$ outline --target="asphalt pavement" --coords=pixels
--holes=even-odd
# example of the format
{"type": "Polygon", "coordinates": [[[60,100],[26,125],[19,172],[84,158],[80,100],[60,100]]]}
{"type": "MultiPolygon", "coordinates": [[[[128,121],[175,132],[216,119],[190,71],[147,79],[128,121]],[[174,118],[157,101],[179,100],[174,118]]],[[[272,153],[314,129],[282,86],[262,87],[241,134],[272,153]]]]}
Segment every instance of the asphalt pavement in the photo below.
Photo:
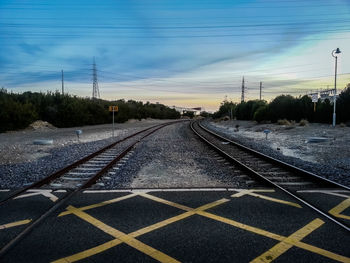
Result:
{"type": "MultiPolygon", "coordinates": [[[[85,191],[75,196],[63,206],[46,219],[0,259],[1,262],[190,262],[350,262],[350,236],[348,232],[276,189],[266,188],[262,189],[207,189],[139,190],[85,191]]],[[[25,194],[15,200],[0,206],[0,246],[3,246],[64,195],[65,191],[37,190],[25,194]]],[[[339,193],[313,190],[299,193],[313,199],[323,205],[324,209],[332,210],[335,216],[346,222],[350,222],[349,193],[339,193]]],[[[3,198],[11,192],[0,191],[0,198],[3,198]]]]}

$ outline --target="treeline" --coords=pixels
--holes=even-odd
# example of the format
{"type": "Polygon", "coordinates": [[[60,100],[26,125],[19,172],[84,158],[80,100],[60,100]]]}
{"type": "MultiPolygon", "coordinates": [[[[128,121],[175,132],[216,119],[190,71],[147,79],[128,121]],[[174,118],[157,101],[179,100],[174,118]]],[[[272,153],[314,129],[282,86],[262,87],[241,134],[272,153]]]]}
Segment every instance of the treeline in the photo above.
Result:
{"type": "Polygon", "coordinates": [[[130,119],[154,118],[157,119],[175,119],[180,117],[179,113],[173,109],[161,104],[144,103],[131,100],[127,101],[121,100],[113,101],[109,101],[85,98],[69,95],[62,95],[58,92],[54,93],[50,92],[46,93],[41,93],[25,92],[21,94],[7,92],[5,89],[0,89],[0,132],[25,128],[31,123],[40,119],[48,122],[57,127],[69,127],[110,123],[112,119],[112,113],[107,110],[110,105],[118,105],[119,111],[115,113],[115,122],[124,122],[130,119]]]}
{"type": "MultiPolygon", "coordinates": [[[[218,111],[213,114],[213,118],[220,118],[226,116],[240,120],[254,120],[258,122],[267,121],[276,122],[280,119],[294,120],[298,122],[303,119],[305,119],[311,122],[328,123],[332,123],[333,109],[333,101],[325,100],[322,102],[319,98],[314,111],[314,104],[309,96],[295,97],[288,95],[280,95],[274,99],[269,103],[259,100],[251,100],[237,104],[232,102],[224,101],[221,105],[218,111]]],[[[346,88],[341,92],[337,100],[336,105],[337,123],[346,123],[350,122],[350,84],[348,84],[346,88]]]]}

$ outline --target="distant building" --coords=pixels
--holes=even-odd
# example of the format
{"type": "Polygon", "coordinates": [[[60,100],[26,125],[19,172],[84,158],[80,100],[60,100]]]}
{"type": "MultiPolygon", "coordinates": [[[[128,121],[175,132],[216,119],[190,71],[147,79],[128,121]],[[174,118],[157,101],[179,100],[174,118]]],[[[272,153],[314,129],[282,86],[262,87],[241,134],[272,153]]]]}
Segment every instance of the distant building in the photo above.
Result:
{"type": "MultiPolygon", "coordinates": [[[[331,102],[334,101],[334,91],[336,90],[332,89],[328,89],[330,90],[323,90],[323,91],[321,90],[319,94],[320,94],[320,97],[319,97],[322,102],[323,102],[327,99],[331,101],[331,102]]],[[[339,96],[338,94],[337,97],[339,96]]]]}
{"type": "Polygon", "coordinates": [[[200,115],[201,110],[202,112],[202,107],[191,108],[183,107],[171,106],[173,107],[169,107],[173,109],[174,109],[179,112],[180,112],[181,115],[187,112],[193,112],[195,116],[200,115]]]}
{"type": "MultiPolygon", "coordinates": [[[[335,90],[333,89],[327,89],[321,90],[323,89],[312,92],[308,94],[311,98],[315,97],[321,100],[321,102],[323,102],[327,99],[331,102],[335,101],[334,100],[334,96],[335,90]]],[[[339,95],[338,93],[337,97],[337,99],[339,95]]]]}

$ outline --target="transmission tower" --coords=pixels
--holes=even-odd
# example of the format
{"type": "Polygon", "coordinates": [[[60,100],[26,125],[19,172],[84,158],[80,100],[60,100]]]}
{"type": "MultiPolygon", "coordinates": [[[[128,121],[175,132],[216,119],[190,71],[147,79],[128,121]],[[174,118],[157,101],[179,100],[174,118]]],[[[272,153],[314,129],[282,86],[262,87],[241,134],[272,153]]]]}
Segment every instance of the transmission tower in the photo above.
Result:
{"type": "Polygon", "coordinates": [[[242,91],[241,98],[241,102],[244,102],[245,90],[244,82],[244,78],[243,76],[242,83],[242,91]]]}
{"type": "Polygon", "coordinates": [[[97,76],[97,72],[95,60],[95,56],[93,59],[93,88],[92,98],[94,99],[98,99],[100,98],[100,94],[98,84],[97,76]]]}

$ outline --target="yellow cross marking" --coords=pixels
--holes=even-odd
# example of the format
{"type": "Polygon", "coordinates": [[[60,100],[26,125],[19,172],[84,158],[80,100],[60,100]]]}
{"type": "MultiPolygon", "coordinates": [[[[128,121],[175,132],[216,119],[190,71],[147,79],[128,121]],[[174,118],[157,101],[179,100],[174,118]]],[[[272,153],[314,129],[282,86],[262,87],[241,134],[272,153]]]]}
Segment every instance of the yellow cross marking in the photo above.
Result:
{"type": "Polygon", "coordinates": [[[315,230],[324,224],[324,220],[316,219],[311,222],[285,239],[264,253],[253,260],[252,263],[266,263],[271,262],[291,248],[292,248],[294,243],[301,240],[313,231],[315,230]]]}
{"type": "MultiPolygon", "coordinates": [[[[83,211],[72,206],[68,206],[67,210],[87,222],[91,224],[108,234],[116,238],[115,243],[125,243],[130,246],[157,260],[160,262],[164,262],[175,263],[180,262],[175,259],[145,244],[131,236],[124,233],[112,227],[107,225],[95,218],[84,212],[83,211]]],[[[64,259],[63,259],[55,262],[68,262],[64,259]]]]}
{"type": "MultiPolygon", "coordinates": [[[[254,233],[260,235],[274,239],[280,241],[282,241],[286,239],[286,237],[266,231],[258,228],[254,227],[232,220],[209,213],[205,212],[198,212],[198,214],[230,225],[249,231],[254,233]]],[[[328,251],[299,241],[292,244],[295,246],[304,249],[331,259],[336,260],[340,262],[350,262],[350,258],[345,257],[328,251]]],[[[289,242],[287,239],[285,242],[289,242]]]]}
{"type": "Polygon", "coordinates": [[[28,220],[23,220],[14,222],[1,225],[0,226],[0,230],[9,228],[21,225],[27,224],[31,222],[31,219],[26,219],[28,220]]]}
{"type": "MultiPolygon", "coordinates": [[[[184,209],[189,211],[184,213],[162,221],[152,225],[133,232],[127,235],[123,233],[125,235],[131,238],[135,238],[142,235],[155,230],[193,215],[197,212],[205,210],[216,206],[229,201],[228,199],[220,199],[220,200],[207,204],[196,209],[191,208],[183,206],[184,209]]],[[[52,263],[74,262],[91,256],[102,252],[120,244],[124,242],[124,241],[118,238],[117,239],[107,242],[101,245],[95,247],[73,255],[57,260],[52,263]]],[[[68,207],[69,211],[75,215],[76,211],[82,211],[76,207],[74,212],[68,207]]],[[[164,200],[165,202],[170,204],[171,202],[164,200]]],[[[93,222],[94,226],[96,222],[93,222]]],[[[163,200],[162,198],[158,200],[163,200]]],[[[155,197],[155,199],[159,199],[155,197]]],[[[172,203],[176,205],[178,204],[172,203]]]]}
{"type": "Polygon", "coordinates": [[[253,190],[241,190],[241,191],[237,193],[232,195],[231,197],[235,197],[237,198],[246,195],[248,195],[260,198],[274,202],[280,203],[292,206],[299,208],[303,208],[298,204],[296,203],[283,200],[274,198],[256,193],[257,192],[274,192],[274,190],[257,190],[251,189],[253,190]]]}
{"type": "MultiPolygon", "coordinates": [[[[82,212],[83,211],[95,208],[100,207],[114,203],[131,198],[136,196],[138,194],[133,193],[128,195],[127,195],[113,199],[109,200],[99,203],[83,207],[79,208],[82,212]]],[[[60,213],[58,217],[63,216],[73,213],[70,211],[67,211],[60,213]]]]}
{"type": "Polygon", "coordinates": [[[350,207],[350,198],[347,199],[346,199],[336,206],[330,210],[329,209],[329,213],[337,217],[345,219],[350,220],[350,216],[340,214],[342,212],[349,207],[350,207]]]}
{"type": "MultiPolygon", "coordinates": [[[[302,239],[300,230],[288,237],[280,235],[261,229],[244,224],[239,222],[204,211],[208,209],[229,201],[228,199],[221,199],[217,201],[200,207],[195,209],[144,193],[139,193],[139,195],[157,202],[172,206],[187,211],[184,213],[173,217],[131,233],[127,235],[122,233],[128,237],[134,238],[144,234],[181,220],[195,214],[203,216],[238,228],[263,236],[279,241],[284,244],[288,244],[323,256],[340,262],[350,262],[350,258],[343,256],[337,254],[300,241],[302,239]]],[[[105,251],[124,242],[119,239],[116,239],[92,248],[62,259],[53,262],[74,262],[105,251]]],[[[307,235],[306,231],[313,232],[310,230],[304,230],[317,226],[315,229],[324,223],[321,219],[316,219],[302,229],[307,235]]],[[[79,209],[75,208],[79,211],[89,209],[91,208],[84,207],[79,209]]]]}
{"type": "MultiPolygon", "coordinates": [[[[258,228],[243,224],[239,222],[209,213],[201,209],[196,210],[196,214],[224,223],[261,235],[280,241],[289,242],[293,245],[306,250],[316,253],[335,260],[342,262],[350,262],[350,258],[345,257],[328,251],[311,245],[309,245],[300,241],[295,241],[293,238],[292,242],[285,237],[280,235],[269,232],[258,228]]],[[[183,206],[157,197],[147,194],[142,194],[142,196],[165,204],[173,205],[173,203],[175,207],[183,206]]],[[[191,209],[192,208],[184,207],[187,209],[191,209]]]]}

